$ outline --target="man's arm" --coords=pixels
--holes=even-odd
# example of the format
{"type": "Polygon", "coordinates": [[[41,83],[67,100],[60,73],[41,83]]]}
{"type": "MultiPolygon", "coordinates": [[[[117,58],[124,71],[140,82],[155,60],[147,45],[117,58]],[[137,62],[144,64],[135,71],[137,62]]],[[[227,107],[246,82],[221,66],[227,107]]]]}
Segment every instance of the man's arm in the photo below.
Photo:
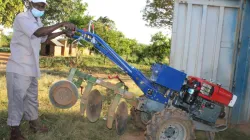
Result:
{"type": "Polygon", "coordinates": [[[66,30],[60,32],[54,33],[49,34],[46,40],[47,41],[48,41],[57,37],[63,34],[64,34],[68,37],[72,37],[74,35],[74,31],[70,31],[66,30]]]}
{"type": "Polygon", "coordinates": [[[49,34],[47,40],[50,40],[55,38],[65,33],[62,31],[61,32],[53,33],[49,34]]]}
{"type": "Polygon", "coordinates": [[[46,27],[42,27],[38,29],[34,32],[34,35],[37,37],[42,37],[48,35],[52,37],[53,38],[54,38],[62,34],[63,34],[63,32],[55,33],[51,33],[61,27],[65,27],[69,29],[70,30],[75,30],[76,28],[77,27],[73,24],[68,22],[61,22],[63,23],[59,23],[51,26],[46,27]]]}
{"type": "Polygon", "coordinates": [[[21,31],[26,35],[31,38],[34,36],[37,37],[43,37],[47,36],[53,32],[54,31],[62,27],[64,27],[72,31],[76,29],[76,26],[73,24],[69,22],[64,22],[53,25],[52,26],[42,27],[41,28],[37,27],[37,25],[32,22],[27,22],[27,17],[17,16],[15,20],[15,24],[18,24],[21,31]]]}

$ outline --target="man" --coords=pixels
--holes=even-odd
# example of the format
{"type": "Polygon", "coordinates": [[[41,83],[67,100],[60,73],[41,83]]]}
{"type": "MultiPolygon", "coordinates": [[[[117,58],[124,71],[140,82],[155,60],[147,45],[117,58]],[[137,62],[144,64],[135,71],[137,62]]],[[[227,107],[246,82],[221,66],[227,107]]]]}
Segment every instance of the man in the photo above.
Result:
{"type": "Polygon", "coordinates": [[[30,127],[34,132],[46,132],[49,130],[44,126],[40,125],[38,118],[38,85],[37,78],[40,77],[39,60],[39,54],[41,43],[45,42],[46,40],[50,40],[60,35],[65,34],[69,36],[73,35],[75,29],[77,29],[75,25],[67,22],[59,23],[52,26],[44,27],[39,17],[43,16],[46,5],[47,5],[46,0],[30,0],[30,8],[25,12],[21,13],[17,15],[14,21],[13,28],[14,31],[10,46],[11,51],[11,55],[7,64],[6,73],[7,86],[8,100],[8,118],[7,123],[11,128],[11,133],[10,140],[22,140],[26,139],[23,137],[19,128],[20,122],[22,118],[29,121],[30,127]],[[69,32],[64,31],[55,33],[52,32],[62,27],[66,27],[69,32]]]}

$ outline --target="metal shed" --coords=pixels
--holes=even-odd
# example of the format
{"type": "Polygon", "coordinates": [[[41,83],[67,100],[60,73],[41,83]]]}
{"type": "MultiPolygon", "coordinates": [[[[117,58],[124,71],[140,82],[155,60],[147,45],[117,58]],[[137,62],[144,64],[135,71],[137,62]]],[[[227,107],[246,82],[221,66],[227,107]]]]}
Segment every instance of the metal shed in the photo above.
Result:
{"type": "Polygon", "coordinates": [[[236,123],[238,124],[245,123],[249,123],[250,121],[250,71],[249,67],[250,53],[250,38],[249,40],[250,34],[250,0],[244,0],[243,9],[243,14],[242,18],[241,31],[238,44],[238,53],[237,57],[236,70],[234,78],[235,84],[234,82],[234,86],[233,93],[237,95],[238,97],[238,101],[237,101],[235,106],[232,111],[232,123],[236,123]]]}
{"type": "Polygon", "coordinates": [[[248,70],[248,52],[250,28],[246,25],[250,23],[249,15],[250,11],[249,6],[250,0],[175,0],[174,11],[174,16],[172,34],[172,40],[170,60],[170,65],[176,69],[183,70],[189,75],[198,76],[222,84],[222,86],[238,96],[237,102],[232,112],[231,122],[234,123],[249,122],[250,111],[248,111],[250,106],[250,92],[250,87],[247,87],[247,84],[250,84],[250,75],[248,79],[249,68],[248,70]]]}

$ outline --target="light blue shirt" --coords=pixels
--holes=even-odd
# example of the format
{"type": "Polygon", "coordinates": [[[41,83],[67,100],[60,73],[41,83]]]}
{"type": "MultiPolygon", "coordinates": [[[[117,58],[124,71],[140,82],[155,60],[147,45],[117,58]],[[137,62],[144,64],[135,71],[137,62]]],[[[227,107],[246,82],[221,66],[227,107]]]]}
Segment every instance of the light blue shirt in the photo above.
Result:
{"type": "Polygon", "coordinates": [[[17,15],[14,21],[13,28],[13,36],[10,45],[11,55],[8,61],[6,69],[6,72],[10,72],[17,73],[21,75],[35,77],[40,77],[39,59],[39,55],[41,47],[41,43],[45,42],[47,38],[47,36],[43,37],[37,37],[33,35],[35,31],[43,26],[42,22],[41,22],[40,18],[35,19],[30,10],[26,10],[28,11],[21,13],[17,15]]]}

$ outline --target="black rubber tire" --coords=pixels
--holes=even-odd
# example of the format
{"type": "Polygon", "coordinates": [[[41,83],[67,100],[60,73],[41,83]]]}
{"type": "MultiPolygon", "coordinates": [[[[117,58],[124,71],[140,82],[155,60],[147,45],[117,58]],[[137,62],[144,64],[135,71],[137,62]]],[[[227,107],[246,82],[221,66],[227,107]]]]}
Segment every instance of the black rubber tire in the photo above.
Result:
{"type": "Polygon", "coordinates": [[[144,132],[146,129],[146,123],[144,123],[141,119],[141,111],[138,110],[134,107],[133,106],[130,110],[132,121],[135,126],[139,129],[143,130],[144,132]]]}
{"type": "MultiPolygon", "coordinates": [[[[180,125],[183,130],[184,135],[183,138],[180,139],[185,140],[193,140],[195,139],[194,126],[189,118],[187,113],[179,109],[164,109],[163,111],[155,113],[152,118],[148,123],[147,125],[147,129],[145,132],[145,139],[148,140],[162,140],[158,137],[160,137],[160,135],[167,125],[171,127],[171,123],[180,125]]],[[[175,134],[175,131],[174,132],[175,134]]]]}

